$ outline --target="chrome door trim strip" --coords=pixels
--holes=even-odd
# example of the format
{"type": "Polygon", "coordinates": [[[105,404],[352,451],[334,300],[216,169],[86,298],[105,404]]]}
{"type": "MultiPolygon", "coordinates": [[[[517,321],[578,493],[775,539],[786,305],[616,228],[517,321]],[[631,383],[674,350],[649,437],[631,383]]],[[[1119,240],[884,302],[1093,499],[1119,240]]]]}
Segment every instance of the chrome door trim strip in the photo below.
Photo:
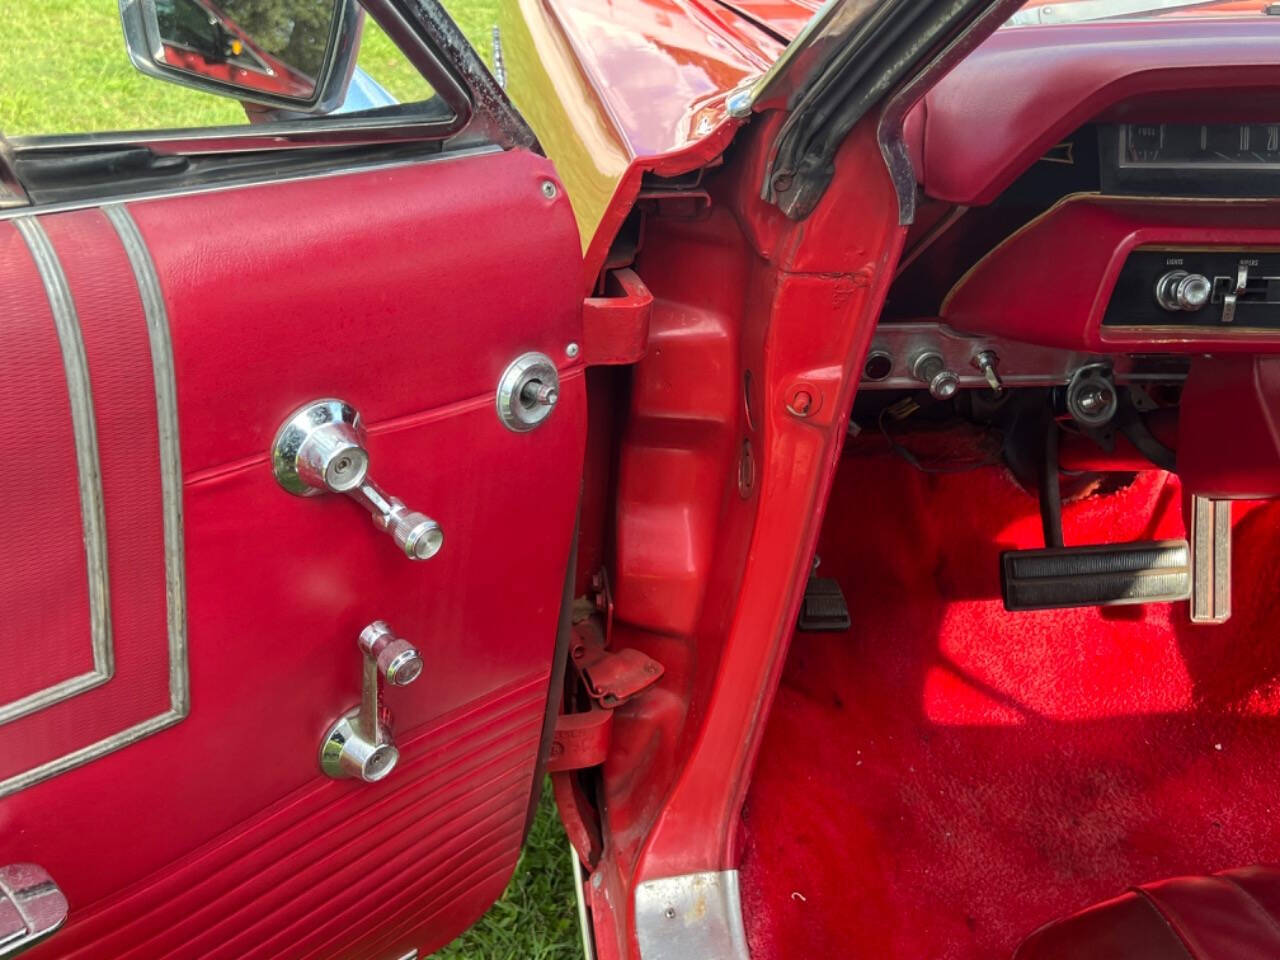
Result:
{"type": "Polygon", "coordinates": [[[171,708],[181,718],[189,712],[189,695],[183,506],[183,485],[174,357],[167,311],[155,265],[140,231],[124,204],[109,204],[102,210],[118,234],[132,267],[141,298],[148,330],[156,403],[162,492],[171,708]]]}
{"type": "Polygon", "coordinates": [[[171,709],[163,713],[89,745],[37,766],[0,782],[0,798],[9,795],[131,744],[178,722],[186,716],[171,709]]]}
{"type": "Polygon", "coordinates": [[[86,561],[91,640],[94,669],[0,707],[0,726],[107,682],[115,672],[103,496],[93,400],[86,355],[78,316],[63,267],[44,229],[33,216],[22,216],[13,220],[39,271],[59,341],[68,391],[77,465],[77,478],[86,561]]]}
{"type": "Polygon", "coordinates": [[[0,208],[0,221],[42,214],[57,213],[99,208],[109,204],[156,200],[236,189],[307,181],[329,177],[382,171],[503,152],[503,148],[490,143],[427,156],[363,164],[353,163],[326,169],[312,170],[284,177],[265,174],[213,183],[206,183],[121,195],[86,198],[24,207],[0,208]]]}
{"type": "Polygon", "coordinates": [[[110,679],[110,675],[96,669],[77,675],[0,706],[0,726],[102,685],[110,679]]]}
{"type": "MultiPolygon", "coordinates": [[[[189,714],[190,705],[185,580],[185,557],[182,503],[182,480],[175,369],[168,317],[156,269],[140,232],[125,206],[115,205],[103,208],[127,254],[139,291],[148,330],[156,399],[162,493],[167,609],[170,705],[166,711],[88,745],[0,781],[1,798],[110,753],[178,723],[189,714]]],[[[17,221],[24,238],[38,234],[36,244],[57,262],[48,238],[33,217],[17,221]]],[[[62,276],[65,303],[70,303],[70,293],[62,276]]],[[[105,575],[105,544],[103,540],[103,570],[105,575]]]]}

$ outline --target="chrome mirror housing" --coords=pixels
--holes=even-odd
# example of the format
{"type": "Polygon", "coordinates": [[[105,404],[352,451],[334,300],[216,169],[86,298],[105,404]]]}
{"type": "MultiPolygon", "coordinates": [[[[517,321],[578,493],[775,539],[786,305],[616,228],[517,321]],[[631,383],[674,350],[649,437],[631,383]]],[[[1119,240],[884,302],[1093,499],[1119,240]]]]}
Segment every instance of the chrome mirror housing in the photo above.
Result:
{"type": "Polygon", "coordinates": [[[353,71],[364,14],[354,0],[118,0],[128,54],[135,67],[144,74],[197,89],[294,113],[329,113],[342,104],[353,71]]]}

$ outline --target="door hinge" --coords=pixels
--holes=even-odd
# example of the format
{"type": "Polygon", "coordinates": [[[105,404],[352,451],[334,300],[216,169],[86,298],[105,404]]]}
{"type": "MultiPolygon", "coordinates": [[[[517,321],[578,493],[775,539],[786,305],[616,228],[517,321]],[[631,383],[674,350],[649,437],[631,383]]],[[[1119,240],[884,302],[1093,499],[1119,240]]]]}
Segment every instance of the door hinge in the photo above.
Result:
{"type": "MultiPolygon", "coordinates": [[[[604,763],[609,748],[614,710],[651,687],[662,677],[664,670],[659,662],[635,649],[608,650],[599,617],[591,617],[574,625],[570,651],[570,661],[589,700],[589,708],[585,711],[561,714],[557,720],[548,760],[548,771],[559,772],[583,769],[604,763]]],[[[606,578],[598,578],[597,601],[607,616],[612,611],[606,578]]]]}
{"type": "Polygon", "coordinates": [[[582,713],[560,714],[557,719],[547,765],[548,772],[555,773],[583,769],[602,764],[606,758],[610,744],[613,712],[594,705],[591,710],[582,713]]]}

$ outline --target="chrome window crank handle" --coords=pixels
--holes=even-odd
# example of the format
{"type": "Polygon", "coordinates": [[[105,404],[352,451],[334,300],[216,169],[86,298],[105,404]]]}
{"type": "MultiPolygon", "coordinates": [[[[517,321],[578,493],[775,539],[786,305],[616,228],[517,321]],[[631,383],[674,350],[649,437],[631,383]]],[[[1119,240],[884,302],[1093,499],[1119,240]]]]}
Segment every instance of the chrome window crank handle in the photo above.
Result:
{"type": "Polygon", "coordinates": [[[407,641],[396,636],[384,621],[375,621],[363,629],[357,641],[363,660],[361,705],[355,710],[341,717],[330,730],[321,745],[320,764],[324,773],[336,779],[355,778],[374,783],[389,774],[398,762],[399,752],[393,743],[390,716],[383,703],[382,681],[392,686],[403,687],[415,681],[423,671],[423,660],[418,650],[407,641]]]}
{"type": "Polygon", "coordinates": [[[411,560],[427,560],[443,547],[444,535],[439,523],[420,512],[411,510],[399,499],[386,493],[369,475],[369,456],[365,446],[365,432],[359,413],[343,401],[331,398],[310,402],[290,416],[278,431],[272,450],[273,469],[278,482],[289,492],[301,496],[312,496],[326,492],[344,493],[362,505],[370,512],[374,525],[390,535],[404,554],[411,560]]]}

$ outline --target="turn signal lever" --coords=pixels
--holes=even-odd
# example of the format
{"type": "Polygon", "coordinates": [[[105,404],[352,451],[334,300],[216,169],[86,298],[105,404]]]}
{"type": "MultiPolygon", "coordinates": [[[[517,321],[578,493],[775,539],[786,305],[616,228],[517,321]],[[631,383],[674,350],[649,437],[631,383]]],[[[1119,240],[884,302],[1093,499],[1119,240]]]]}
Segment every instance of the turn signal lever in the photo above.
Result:
{"type": "Polygon", "coordinates": [[[423,658],[413,645],[395,635],[384,621],[374,621],[361,632],[358,642],[363,658],[362,697],[360,708],[340,718],[326,736],[321,747],[320,764],[324,773],[333,778],[358,778],[368,782],[376,782],[389,774],[398,762],[399,753],[392,741],[389,715],[382,702],[382,681],[395,686],[406,686],[417,679],[423,668],[423,658]]]}
{"type": "Polygon", "coordinates": [[[420,512],[409,510],[401,500],[387,494],[368,476],[369,456],[365,446],[365,432],[359,413],[343,401],[331,398],[313,401],[292,414],[279,430],[272,448],[273,469],[277,480],[286,491],[301,496],[312,496],[327,492],[344,493],[363,505],[370,513],[376,527],[388,533],[409,560],[427,560],[443,547],[444,534],[438,523],[420,512]]]}

